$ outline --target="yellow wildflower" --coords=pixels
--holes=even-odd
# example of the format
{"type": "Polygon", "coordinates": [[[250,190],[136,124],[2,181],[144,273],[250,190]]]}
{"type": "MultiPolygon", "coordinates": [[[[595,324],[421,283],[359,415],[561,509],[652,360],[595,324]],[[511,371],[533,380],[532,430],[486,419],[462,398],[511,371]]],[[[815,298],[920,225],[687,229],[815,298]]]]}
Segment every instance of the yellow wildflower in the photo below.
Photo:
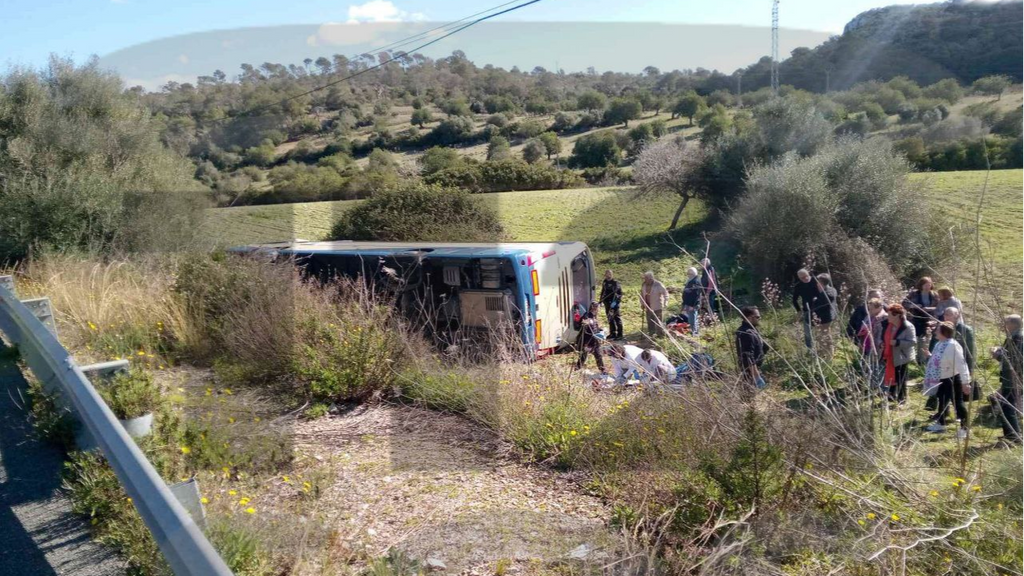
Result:
{"type": "Polygon", "coordinates": [[[229,495],[233,496],[237,495],[237,491],[235,490],[229,490],[229,495]]]}
{"type": "Polygon", "coordinates": [[[248,514],[255,514],[256,510],[254,509],[256,508],[250,507],[245,510],[248,514]]]}
{"type": "Polygon", "coordinates": [[[126,500],[128,503],[132,503],[132,499],[131,497],[127,497],[126,500]]]}
{"type": "Polygon", "coordinates": [[[859,525],[864,526],[866,524],[864,520],[862,519],[860,519],[857,521],[859,525]]]}
{"type": "Polygon", "coordinates": [[[95,324],[90,321],[87,324],[89,329],[97,332],[98,328],[95,324]]]}
{"type": "Polygon", "coordinates": [[[871,520],[875,519],[876,515],[872,512],[869,512],[866,516],[867,520],[871,520]]]}
{"type": "Polygon", "coordinates": [[[976,485],[972,487],[972,489],[973,491],[978,492],[982,489],[980,485],[976,485]]]}
{"type": "Polygon", "coordinates": [[[244,506],[250,502],[250,498],[246,497],[244,497],[239,500],[239,505],[244,506]]]}
{"type": "Polygon", "coordinates": [[[225,394],[228,395],[232,395],[232,392],[230,388],[225,388],[224,391],[225,394]]]}
{"type": "Polygon", "coordinates": [[[939,496],[939,492],[935,490],[933,490],[930,492],[930,496],[935,497],[939,496]]]}
{"type": "Polygon", "coordinates": [[[900,520],[900,517],[895,513],[894,512],[891,516],[891,520],[894,522],[896,522],[900,520]]]}
{"type": "Polygon", "coordinates": [[[181,446],[180,449],[181,453],[186,455],[190,453],[191,451],[191,449],[187,446],[181,446]]]}
{"type": "Polygon", "coordinates": [[[571,436],[575,436],[577,435],[577,431],[575,430],[571,430],[570,433],[571,436]]]}
{"type": "Polygon", "coordinates": [[[145,356],[146,353],[142,350],[139,350],[137,353],[138,356],[145,356]]]}
{"type": "Polygon", "coordinates": [[[201,497],[201,503],[203,504],[207,504],[209,503],[209,499],[206,497],[201,497]]]}
{"type": "Polygon", "coordinates": [[[228,420],[228,422],[232,424],[235,423],[235,418],[233,417],[229,417],[228,420]]]}
{"type": "Polygon", "coordinates": [[[291,481],[289,477],[290,476],[285,475],[281,477],[285,483],[290,483],[291,481]]]}

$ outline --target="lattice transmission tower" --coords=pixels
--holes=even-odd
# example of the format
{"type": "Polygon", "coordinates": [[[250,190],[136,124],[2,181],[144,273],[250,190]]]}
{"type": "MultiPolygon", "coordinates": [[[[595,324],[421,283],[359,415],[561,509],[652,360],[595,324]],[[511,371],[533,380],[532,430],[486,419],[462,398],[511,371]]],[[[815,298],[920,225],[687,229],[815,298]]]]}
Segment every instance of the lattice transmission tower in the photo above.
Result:
{"type": "Polygon", "coordinates": [[[779,0],[773,0],[772,11],[771,51],[771,87],[773,94],[777,95],[779,88],[779,44],[778,37],[779,15],[779,0]]]}

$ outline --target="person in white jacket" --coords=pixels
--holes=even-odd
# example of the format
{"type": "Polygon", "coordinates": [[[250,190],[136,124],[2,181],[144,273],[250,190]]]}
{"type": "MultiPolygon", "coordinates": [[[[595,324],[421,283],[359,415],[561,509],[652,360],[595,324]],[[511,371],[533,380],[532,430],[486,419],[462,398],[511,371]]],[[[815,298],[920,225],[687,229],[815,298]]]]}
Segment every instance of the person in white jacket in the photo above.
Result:
{"type": "Polygon", "coordinates": [[[969,394],[971,378],[963,349],[955,339],[955,326],[949,322],[941,322],[936,329],[937,343],[926,365],[924,386],[927,388],[938,383],[937,394],[938,404],[936,413],[931,417],[932,423],[926,429],[933,432],[941,432],[946,430],[944,419],[949,405],[953,403],[957,418],[960,424],[957,435],[961,440],[968,436],[967,410],[963,400],[965,394],[969,394]]]}
{"type": "Polygon", "coordinates": [[[639,356],[637,362],[641,370],[641,379],[645,384],[654,381],[665,384],[669,384],[674,381],[676,374],[675,367],[662,352],[649,349],[644,349],[639,356]]]}
{"type": "Polygon", "coordinates": [[[632,375],[640,370],[639,358],[642,352],[641,348],[631,345],[624,345],[614,344],[608,348],[608,356],[612,364],[610,375],[616,385],[622,385],[626,383],[632,375]]]}

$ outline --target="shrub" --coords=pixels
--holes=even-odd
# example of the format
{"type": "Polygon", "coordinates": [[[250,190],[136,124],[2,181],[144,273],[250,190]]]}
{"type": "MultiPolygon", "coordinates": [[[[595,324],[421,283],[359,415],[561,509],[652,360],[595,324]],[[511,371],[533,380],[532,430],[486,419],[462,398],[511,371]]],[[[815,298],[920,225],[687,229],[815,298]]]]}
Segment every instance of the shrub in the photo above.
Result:
{"type": "Polygon", "coordinates": [[[513,159],[473,164],[465,163],[436,172],[424,178],[425,183],[461,189],[476,193],[495,192],[513,190],[534,190],[570,188],[581,186],[583,182],[574,172],[555,168],[551,166],[533,165],[513,159]]]}
{"type": "Polygon", "coordinates": [[[0,160],[0,261],[25,258],[31,248],[123,250],[173,250],[190,241],[205,201],[206,188],[194,179],[194,165],[162,145],[158,128],[143,100],[125,91],[118,76],[101,70],[96,60],[76,68],[71,61],[53,58],[42,73],[15,69],[0,78],[0,125],[4,125],[0,160]]]}
{"type": "Polygon", "coordinates": [[[440,147],[431,147],[421,156],[416,160],[421,168],[421,175],[427,176],[448,168],[461,164],[464,160],[455,149],[440,147]]]}
{"type": "Polygon", "coordinates": [[[618,164],[621,156],[621,150],[616,142],[614,133],[608,129],[596,133],[585,135],[576,140],[569,162],[571,166],[579,168],[614,166],[618,164]]]}
{"type": "Polygon", "coordinates": [[[524,145],[522,153],[524,161],[525,161],[529,164],[533,164],[545,157],[546,149],[543,143],[537,139],[531,139],[524,145]]]}
{"type": "Polygon", "coordinates": [[[330,237],[336,239],[394,241],[494,241],[505,234],[496,215],[475,202],[467,192],[430,184],[408,184],[393,190],[380,193],[345,213],[333,226],[330,237]]]}
{"type": "Polygon", "coordinates": [[[840,245],[842,237],[863,238],[898,271],[907,272],[924,263],[929,239],[921,232],[928,229],[929,215],[906,180],[909,169],[907,162],[884,145],[854,141],[842,141],[805,160],[788,157],[772,165],[754,168],[747,182],[747,192],[729,219],[729,226],[743,245],[746,259],[759,275],[772,278],[789,277],[808,254],[816,254],[828,259],[833,271],[852,273],[831,266],[832,247],[840,245]]]}
{"type": "Polygon", "coordinates": [[[456,117],[443,120],[439,124],[423,137],[425,145],[448,146],[467,142],[473,138],[474,124],[469,118],[461,117],[456,117]]]}
{"type": "Polygon", "coordinates": [[[152,412],[158,407],[161,397],[159,388],[154,382],[151,375],[142,368],[134,368],[126,372],[120,372],[114,375],[109,381],[98,386],[99,393],[118,419],[122,420],[139,417],[152,412]]]}
{"type": "Polygon", "coordinates": [[[486,157],[488,161],[495,161],[506,160],[511,157],[511,152],[510,145],[507,139],[501,136],[492,136],[488,143],[486,157]]]}

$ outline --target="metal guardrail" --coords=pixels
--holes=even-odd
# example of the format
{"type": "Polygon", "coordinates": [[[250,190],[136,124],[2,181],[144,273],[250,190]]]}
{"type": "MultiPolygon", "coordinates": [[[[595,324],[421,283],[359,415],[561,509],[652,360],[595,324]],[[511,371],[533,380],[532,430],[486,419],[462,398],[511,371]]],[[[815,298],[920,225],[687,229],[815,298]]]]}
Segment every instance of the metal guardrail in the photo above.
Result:
{"type": "MultiPolygon", "coordinates": [[[[69,353],[59,342],[55,334],[37,317],[37,313],[15,297],[9,277],[0,277],[0,328],[10,341],[18,346],[19,353],[48,393],[57,392],[70,407],[107,459],[176,576],[231,576],[231,572],[203,534],[194,521],[122,426],[69,353]]],[[[44,316],[50,311],[48,303],[36,307],[45,309],[44,316]]]]}

